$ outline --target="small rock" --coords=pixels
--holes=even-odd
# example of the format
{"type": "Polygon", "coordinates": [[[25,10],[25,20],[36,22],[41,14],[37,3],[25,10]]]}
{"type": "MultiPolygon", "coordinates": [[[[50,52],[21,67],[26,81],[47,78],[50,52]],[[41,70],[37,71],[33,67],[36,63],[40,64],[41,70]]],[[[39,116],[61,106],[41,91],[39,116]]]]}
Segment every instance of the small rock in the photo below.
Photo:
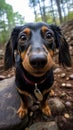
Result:
{"type": "Polygon", "coordinates": [[[70,78],[68,77],[66,77],[67,82],[70,78]]]}
{"type": "Polygon", "coordinates": [[[61,68],[56,68],[54,71],[54,73],[58,73],[62,72],[61,68]]]}
{"type": "Polygon", "coordinates": [[[33,112],[31,111],[29,116],[32,117],[33,116],[33,112]]]}
{"type": "Polygon", "coordinates": [[[73,68],[70,67],[66,67],[66,69],[68,72],[73,68]]]}
{"type": "Polygon", "coordinates": [[[60,86],[68,88],[72,88],[72,84],[68,83],[62,83],[62,85],[60,86]]]}
{"type": "Polygon", "coordinates": [[[68,88],[72,88],[72,84],[68,83],[66,83],[66,87],[68,88]]]}
{"type": "Polygon", "coordinates": [[[64,73],[63,73],[61,74],[61,78],[63,78],[67,75],[64,73]]]}
{"type": "Polygon", "coordinates": [[[65,112],[64,117],[68,119],[69,117],[70,119],[70,116],[67,112],[66,114],[65,112]]]}
{"type": "Polygon", "coordinates": [[[61,86],[64,87],[66,86],[66,83],[62,83],[61,86]]]}
{"type": "Polygon", "coordinates": [[[34,124],[30,126],[28,130],[59,130],[57,125],[56,122],[52,121],[50,122],[39,122],[34,124]]]}
{"type": "Polygon", "coordinates": [[[68,77],[71,77],[69,78],[73,80],[73,74],[72,74],[68,77]]]}
{"type": "Polygon", "coordinates": [[[72,51],[73,47],[72,49],[72,46],[69,46],[69,50],[72,51]]]}
{"type": "Polygon", "coordinates": [[[53,114],[60,113],[65,109],[65,106],[60,99],[56,98],[52,98],[48,100],[49,105],[53,114]]]}
{"type": "Polygon", "coordinates": [[[72,105],[71,102],[68,101],[64,104],[68,107],[71,108],[72,105]]]}

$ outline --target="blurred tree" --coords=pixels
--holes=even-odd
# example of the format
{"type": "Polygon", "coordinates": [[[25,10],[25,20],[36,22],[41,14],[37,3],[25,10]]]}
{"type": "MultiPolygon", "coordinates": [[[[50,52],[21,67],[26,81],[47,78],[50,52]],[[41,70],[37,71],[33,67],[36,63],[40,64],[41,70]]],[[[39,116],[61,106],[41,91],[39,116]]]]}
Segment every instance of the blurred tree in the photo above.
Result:
{"type": "MultiPolygon", "coordinates": [[[[35,18],[36,22],[38,17],[39,19],[41,17],[40,21],[41,20],[45,22],[47,22],[48,18],[50,15],[51,12],[52,16],[51,14],[52,17],[50,18],[52,18],[54,23],[56,23],[55,17],[54,8],[53,1],[56,1],[54,0],[29,0],[29,6],[32,7],[33,7],[35,16],[35,18]],[[48,15],[48,16],[47,17],[47,15],[48,15]]],[[[52,21],[51,19],[50,22],[51,21],[52,21]]],[[[56,5],[55,4],[55,6],[56,6],[56,5]]]]}
{"type": "Polygon", "coordinates": [[[6,39],[7,40],[10,33],[12,29],[15,25],[19,25],[24,24],[24,19],[18,12],[14,13],[11,5],[8,4],[4,1],[6,0],[0,0],[0,43],[5,43],[6,39]]]}
{"type": "Polygon", "coordinates": [[[29,6],[34,9],[34,10],[35,20],[36,18],[36,14],[37,16],[36,11],[36,7],[38,0],[29,0],[29,6]]]}
{"type": "Polygon", "coordinates": [[[62,18],[62,14],[60,4],[60,0],[56,0],[56,4],[58,9],[59,19],[61,24],[63,20],[62,18]]]}
{"type": "Polygon", "coordinates": [[[40,13],[42,21],[44,21],[42,12],[42,8],[41,5],[40,0],[38,0],[38,2],[40,13]]]}
{"type": "Polygon", "coordinates": [[[14,24],[17,25],[21,25],[25,23],[24,20],[25,19],[21,16],[23,15],[21,15],[17,12],[16,12],[12,15],[14,15],[14,24]]]}
{"type": "Polygon", "coordinates": [[[37,11],[38,13],[41,17],[42,21],[45,21],[46,23],[46,12],[45,8],[46,8],[45,4],[45,0],[29,0],[29,6],[32,7],[33,7],[34,11],[35,18],[37,21],[37,11]],[[39,8],[39,11],[36,9],[39,8]]]}
{"type": "Polygon", "coordinates": [[[5,6],[5,0],[1,0],[0,3],[1,1],[0,6],[0,28],[3,28],[5,30],[6,27],[5,22],[6,13],[5,6]]]}
{"type": "Polygon", "coordinates": [[[51,4],[51,11],[53,15],[53,22],[56,23],[56,21],[55,17],[53,4],[53,0],[50,0],[51,4]]]}
{"type": "Polygon", "coordinates": [[[7,4],[5,6],[6,14],[6,18],[7,22],[8,26],[7,24],[9,30],[11,30],[13,28],[14,24],[14,15],[13,10],[11,5],[7,4]]]}
{"type": "Polygon", "coordinates": [[[64,4],[65,6],[66,0],[61,0],[60,3],[61,1],[61,6],[63,13],[64,17],[63,15],[64,19],[65,20],[66,20],[66,16],[65,18],[66,14],[66,10],[64,4]]]}

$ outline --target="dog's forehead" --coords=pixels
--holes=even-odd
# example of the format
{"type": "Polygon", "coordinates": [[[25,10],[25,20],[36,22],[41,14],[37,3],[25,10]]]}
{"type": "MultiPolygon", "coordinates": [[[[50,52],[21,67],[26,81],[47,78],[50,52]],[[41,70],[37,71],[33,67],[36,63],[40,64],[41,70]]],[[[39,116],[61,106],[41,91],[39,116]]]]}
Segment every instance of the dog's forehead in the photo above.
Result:
{"type": "Polygon", "coordinates": [[[23,26],[22,31],[26,32],[30,32],[30,30],[37,31],[38,29],[42,29],[42,31],[43,31],[51,28],[50,27],[47,23],[41,22],[37,22],[39,23],[28,23],[23,26]]]}

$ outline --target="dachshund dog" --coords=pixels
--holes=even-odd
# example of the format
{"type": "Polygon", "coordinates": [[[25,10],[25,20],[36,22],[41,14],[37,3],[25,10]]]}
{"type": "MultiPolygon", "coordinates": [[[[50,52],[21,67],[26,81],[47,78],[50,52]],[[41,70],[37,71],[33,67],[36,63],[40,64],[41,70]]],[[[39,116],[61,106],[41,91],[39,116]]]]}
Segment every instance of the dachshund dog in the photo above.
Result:
{"type": "Polygon", "coordinates": [[[15,65],[16,70],[15,73],[15,81],[17,90],[21,98],[21,103],[20,107],[17,112],[19,115],[19,117],[23,118],[28,112],[30,108],[30,103],[32,99],[34,105],[37,102],[39,102],[39,108],[46,116],[50,116],[51,115],[51,111],[49,106],[47,102],[46,101],[49,91],[54,81],[53,68],[53,67],[55,63],[53,59],[54,53],[56,49],[59,49],[59,64],[61,64],[64,66],[71,66],[71,60],[70,56],[68,43],[66,41],[62,33],[60,28],[56,25],[53,24],[49,25],[46,23],[42,22],[39,22],[35,23],[28,23],[22,26],[16,26],[13,30],[11,34],[11,36],[6,46],[4,62],[5,66],[5,70],[9,69],[10,68],[15,65]],[[16,50],[16,54],[15,56],[15,52],[16,50]]]}

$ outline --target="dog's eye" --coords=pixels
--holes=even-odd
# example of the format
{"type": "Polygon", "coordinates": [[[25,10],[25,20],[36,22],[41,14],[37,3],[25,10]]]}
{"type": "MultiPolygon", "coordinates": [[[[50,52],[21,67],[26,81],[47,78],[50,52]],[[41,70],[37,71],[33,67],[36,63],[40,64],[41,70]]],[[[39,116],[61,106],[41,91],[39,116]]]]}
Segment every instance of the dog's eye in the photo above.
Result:
{"type": "Polygon", "coordinates": [[[24,34],[20,36],[21,41],[23,41],[27,40],[27,38],[26,34],[24,34]]]}
{"type": "Polygon", "coordinates": [[[46,31],[46,38],[48,39],[52,37],[52,33],[48,31],[47,33],[46,31]]]}

